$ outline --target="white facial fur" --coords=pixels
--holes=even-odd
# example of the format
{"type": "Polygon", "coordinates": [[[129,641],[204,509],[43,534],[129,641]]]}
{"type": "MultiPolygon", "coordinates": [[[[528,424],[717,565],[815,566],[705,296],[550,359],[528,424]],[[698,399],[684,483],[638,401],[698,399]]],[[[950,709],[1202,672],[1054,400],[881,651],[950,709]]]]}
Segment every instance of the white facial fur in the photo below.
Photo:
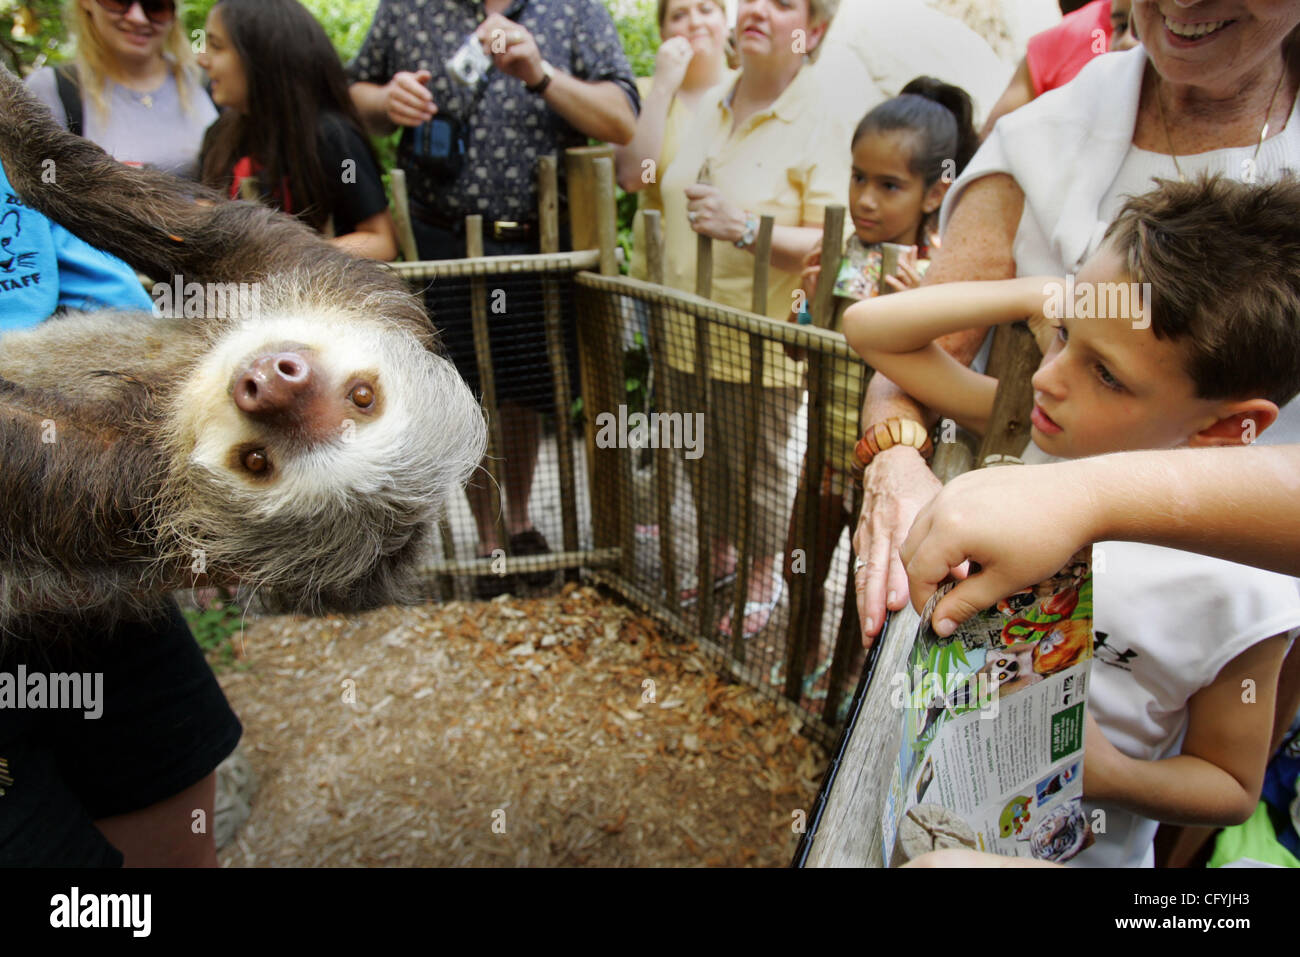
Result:
{"type": "Polygon", "coordinates": [[[222,477],[263,517],[275,514],[311,518],[353,496],[424,490],[439,502],[474,469],[483,454],[483,419],[471,393],[448,360],[431,354],[414,336],[347,311],[281,315],[242,322],[224,335],[177,396],[175,441],[181,450],[189,447],[188,465],[222,477]],[[378,398],[374,417],[340,418],[337,437],[291,452],[276,444],[276,435],[238,409],[230,393],[235,376],[251,359],[288,343],[302,344],[313,352],[312,362],[341,391],[356,374],[370,380],[378,398]],[[268,482],[231,468],[232,449],[252,442],[267,447],[275,474],[268,482]]]}

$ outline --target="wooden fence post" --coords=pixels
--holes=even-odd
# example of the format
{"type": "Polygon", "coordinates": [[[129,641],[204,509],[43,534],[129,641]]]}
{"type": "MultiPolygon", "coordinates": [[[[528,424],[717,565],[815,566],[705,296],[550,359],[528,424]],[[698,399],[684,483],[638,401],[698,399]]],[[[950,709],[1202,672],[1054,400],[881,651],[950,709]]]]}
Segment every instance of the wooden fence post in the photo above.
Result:
{"type": "Polygon", "coordinates": [[[405,172],[402,168],[394,167],[390,174],[390,185],[393,204],[393,215],[400,253],[406,262],[415,262],[419,260],[418,250],[412,226],[408,191],[405,172]]]}
{"type": "MultiPolygon", "coordinates": [[[[601,316],[595,322],[583,321],[580,313],[578,326],[580,379],[584,415],[588,489],[592,521],[593,546],[598,549],[614,546],[618,539],[620,508],[613,485],[607,478],[602,482],[605,459],[610,453],[596,446],[595,416],[610,404],[611,349],[612,331],[600,325],[601,316]]],[[[601,272],[605,274],[611,263],[617,268],[612,249],[605,251],[601,240],[610,243],[616,239],[616,216],[613,187],[613,147],[602,146],[566,149],[565,157],[571,240],[574,250],[602,249],[601,272]]]]}
{"type": "MultiPolygon", "coordinates": [[[[483,404],[488,414],[489,436],[488,454],[483,464],[489,476],[489,499],[499,541],[504,548],[508,542],[504,515],[501,505],[501,467],[505,451],[504,434],[496,398],[495,377],[488,324],[487,292],[484,276],[472,276],[471,281],[471,318],[476,357],[483,396],[483,404]]],[[[484,219],[479,214],[466,217],[466,254],[469,259],[484,256],[482,225],[484,219]]]]}
{"type": "MultiPolygon", "coordinates": [[[[574,552],[579,548],[578,531],[576,482],[570,422],[570,385],[560,305],[559,283],[544,273],[542,279],[545,330],[553,383],[557,453],[561,500],[563,546],[566,552],[574,552]]],[[[538,177],[540,253],[559,253],[560,241],[558,202],[558,167],[556,157],[548,154],[539,158],[538,177]]],[[[577,573],[571,569],[566,576],[572,581],[577,573]]]]}
{"type": "Polygon", "coordinates": [[[1033,398],[1032,377],[1041,359],[1041,353],[1027,324],[1022,321],[996,327],[988,364],[988,372],[997,378],[998,384],[993,410],[976,461],[977,468],[988,464],[991,456],[1020,456],[1028,443],[1031,425],[1030,420],[1033,398]]]}
{"type": "MultiPolygon", "coordinates": [[[[680,617],[681,610],[676,561],[676,544],[671,512],[676,496],[675,457],[661,455],[655,460],[656,494],[656,516],[659,527],[660,562],[665,604],[673,617],[680,617]]],[[[654,394],[656,405],[664,411],[676,409],[669,372],[666,322],[663,311],[657,303],[648,303],[649,317],[649,345],[654,373],[654,394]]],[[[664,244],[660,210],[644,210],[647,274],[648,281],[661,286],[664,281],[664,244]]]]}

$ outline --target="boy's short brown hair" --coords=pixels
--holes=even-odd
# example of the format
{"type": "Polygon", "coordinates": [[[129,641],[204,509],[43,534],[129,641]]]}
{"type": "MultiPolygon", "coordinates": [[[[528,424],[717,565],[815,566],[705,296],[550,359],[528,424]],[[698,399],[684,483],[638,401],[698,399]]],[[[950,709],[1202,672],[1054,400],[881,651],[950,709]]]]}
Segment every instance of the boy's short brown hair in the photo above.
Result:
{"type": "Polygon", "coordinates": [[[1195,385],[1199,399],[1237,399],[1264,397],[1282,406],[1300,391],[1300,182],[1290,178],[1263,185],[1249,185],[1221,176],[1202,176],[1190,183],[1158,179],[1155,191],[1129,199],[1105,235],[1125,262],[1131,281],[1150,284],[1151,300],[1146,305],[1155,336],[1186,344],[1186,369],[1195,385]]]}

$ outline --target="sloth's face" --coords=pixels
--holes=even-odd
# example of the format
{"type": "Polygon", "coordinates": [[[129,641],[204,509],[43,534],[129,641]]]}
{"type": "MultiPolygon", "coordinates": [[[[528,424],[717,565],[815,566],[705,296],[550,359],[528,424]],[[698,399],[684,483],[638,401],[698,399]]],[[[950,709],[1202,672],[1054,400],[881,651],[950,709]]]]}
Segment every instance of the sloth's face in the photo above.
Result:
{"type": "Polygon", "coordinates": [[[281,316],[243,323],[219,340],[177,399],[177,435],[192,467],[220,477],[234,489],[254,494],[261,510],[278,513],[317,509],[344,494],[371,495],[406,484],[405,474],[449,468],[465,474],[477,463],[482,441],[482,415],[464,383],[447,360],[428,352],[413,337],[351,315],[281,316]]]}
{"type": "Polygon", "coordinates": [[[357,606],[394,600],[390,589],[450,495],[462,485],[485,454],[486,428],[482,411],[450,361],[429,351],[413,334],[353,313],[282,315],[237,324],[221,337],[173,399],[169,441],[174,494],[181,507],[172,524],[188,551],[202,553],[221,572],[261,583],[273,593],[289,594],[292,607],[357,606]]]}

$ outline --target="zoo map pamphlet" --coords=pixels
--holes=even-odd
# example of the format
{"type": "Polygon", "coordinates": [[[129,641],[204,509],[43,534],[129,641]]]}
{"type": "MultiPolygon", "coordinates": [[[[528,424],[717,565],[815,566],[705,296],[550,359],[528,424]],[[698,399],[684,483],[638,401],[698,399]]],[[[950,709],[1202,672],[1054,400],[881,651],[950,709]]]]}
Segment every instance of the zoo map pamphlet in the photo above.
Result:
{"type": "Polygon", "coordinates": [[[902,741],[882,814],[883,859],[893,867],[931,849],[954,847],[1060,862],[1073,857],[1093,841],[1081,804],[1086,690],[1092,657],[1092,584],[1090,548],[1084,548],[1056,576],[1008,598],[966,622],[948,639],[938,637],[929,625],[934,606],[951,585],[941,588],[927,605],[906,664],[907,674],[893,676],[890,694],[903,722],[902,741]]]}

